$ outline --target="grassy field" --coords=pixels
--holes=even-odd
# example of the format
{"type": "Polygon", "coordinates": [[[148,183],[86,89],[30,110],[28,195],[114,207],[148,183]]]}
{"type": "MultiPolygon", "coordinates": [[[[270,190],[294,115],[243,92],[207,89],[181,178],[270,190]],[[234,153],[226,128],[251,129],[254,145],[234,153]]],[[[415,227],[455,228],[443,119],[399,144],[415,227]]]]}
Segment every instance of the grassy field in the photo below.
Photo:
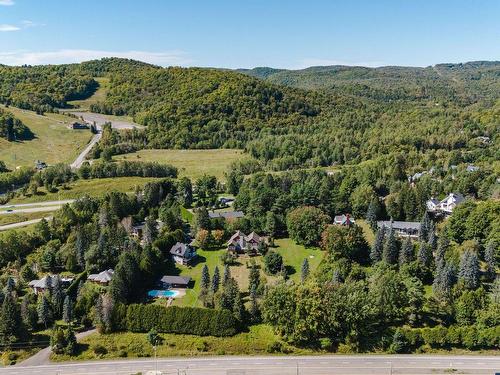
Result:
{"type": "Polygon", "coordinates": [[[193,179],[197,179],[205,174],[216,176],[219,180],[224,180],[224,172],[226,172],[230,164],[234,161],[250,157],[241,150],[231,149],[218,149],[216,150],[141,150],[137,152],[128,154],[115,156],[114,159],[123,160],[155,161],[170,164],[178,168],[180,177],[186,176],[193,179]]]}
{"type": "Polygon", "coordinates": [[[67,129],[66,125],[75,120],[70,117],[59,114],[48,113],[45,115],[38,115],[34,112],[18,109],[10,106],[7,110],[26,124],[36,136],[33,140],[18,142],[9,142],[4,139],[0,139],[0,160],[4,161],[9,168],[14,168],[17,166],[34,166],[35,160],[42,160],[49,164],[53,164],[59,162],[72,162],[83,149],[92,136],[90,131],[80,130],[73,130],[67,129]]]}
{"type": "MultiPolygon", "coordinates": [[[[251,326],[249,332],[240,333],[232,337],[203,337],[188,335],[160,334],[164,342],[156,348],[158,357],[187,356],[266,354],[270,344],[280,340],[267,325],[251,326]]],[[[63,355],[52,355],[51,359],[55,361],[74,360],[87,360],[108,359],[120,357],[128,357],[133,358],[154,356],[153,347],[148,343],[146,334],[128,332],[103,335],[97,333],[82,339],[79,345],[80,352],[75,356],[71,357],[63,355]],[[96,354],[94,349],[98,346],[106,348],[107,354],[96,354]]],[[[297,348],[284,343],[290,354],[311,354],[313,350],[297,348]]]]}
{"type": "Polygon", "coordinates": [[[16,197],[9,202],[9,204],[22,203],[28,203],[48,201],[70,199],[75,199],[80,197],[85,194],[92,196],[100,196],[113,190],[121,192],[133,192],[136,186],[142,186],[148,182],[156,180],[158,178],[126,177],[121,177],[117,178],[92,179],[86,180],[78,180],[68,184],[66,189],[62,188],[57,192],[53,193],[47,193],[44,188],[40,188],[38,194],[33,196],[22,196],[16,197]]]}
{"type": "Polygon", "coordinates": [[[366,221],[367,220],[360,219],[356,219],[356,224],[362,228],[364,233],[365,238],[371,247],[375,240],[375,235],[373,231],[369,225],[366,221]]]}
{"type": "Polygon", "coordinates": [[[104,100],[106,96],[109,86],[109,78],[105,77],[98,77],[94,78],[99,84],[99,86],[95,93],[89,98],[83,100],[79,100],[69,101],[68,104],[73,106],[81,110],[89,110],[91,105],[104,100]]]}
{"type": "MultiPolygon", "coordinates": [[[[186,290],[186,295],[180,298],[174,300],[174,305],[183,306],[201,306],[201,302],[198,299],[202,268],[206,263],[212,276],[216,266],[218,266],[222,276],[224,267],[219,257],[226,251],[225,249],[215,250],[204,250],[200,249],[198,252],[198,259],[191,267],[181,266],[177,265],[175,269],[167,270],[167,274],[179,274],[183,276],[190,276],[194,281],[194,288],[186,290]]],[[[287,238],[276,240],[275,243],[276,247],[272,249],[282,255],[290,279],[300,281],[300,273],[302,262],[306,257],[309,261],[311,273],[317,268],[322,258],[322,253],[319,249],[311,248],[306,248],[300,245],[295,244],[292,240],[287,238]]],[[[246,256],[239,256],[237,264],[230,267],[231,274],[237,281],[241,291],[246,292],[248,289],[249,269],[246,265],[253,259],[261,270],[261,277],[265,277],[268,282],[273,282],[277,278],[264,274],[263,256],[256,256],[251,258],[246,256]]]]}
{"type": "Polygon", "coordinates": [[[54,212],[34,212],[30,213],[20,213],[4,214],[0,215],[0,225],[5,225],[22,222],[39,218],[50,216],[54,212]]]}

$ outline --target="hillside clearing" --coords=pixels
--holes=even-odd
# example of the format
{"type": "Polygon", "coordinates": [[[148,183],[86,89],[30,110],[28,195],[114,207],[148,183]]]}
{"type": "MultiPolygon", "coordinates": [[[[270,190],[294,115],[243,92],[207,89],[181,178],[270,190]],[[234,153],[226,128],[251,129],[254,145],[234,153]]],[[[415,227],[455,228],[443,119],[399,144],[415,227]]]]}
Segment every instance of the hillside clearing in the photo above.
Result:
{"type": "Polygon", "coordinates": [[[162,150],[156,149],[148,150],[141,150],[133,153],[115,156],[114,160],[125,160],[154,161],[173,165],[179,169],[179,177],[188,177],[192,179],[197,179],[205,174],[215,176],[220,180],[224,180],[224,174],[232,162],[250,157],[241,150],[235,149],[186,150],[176,150],[168,149],[162,150]]]}

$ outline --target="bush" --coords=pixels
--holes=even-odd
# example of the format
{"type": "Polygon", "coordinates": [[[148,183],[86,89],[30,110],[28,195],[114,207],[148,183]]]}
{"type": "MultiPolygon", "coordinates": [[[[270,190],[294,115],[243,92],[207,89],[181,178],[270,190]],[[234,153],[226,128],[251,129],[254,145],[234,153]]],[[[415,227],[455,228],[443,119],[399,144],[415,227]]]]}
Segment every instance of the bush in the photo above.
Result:
{"type": "Polygon", "coordinates": [[[331,350],[332,346],[332,342],[330,338],[322,338],[318,341],[320,342],[320,346],[322,350],[331,350]]]}
{"type": "Polygon", "coordinates": [[[157,332],[164,333],[192,334],[202,336],[231,336],[237,333],[238,322],[229,311],[187,307],[180,307],[174,306],[166,308],[158,305],[151,305],[134,304],[127,306],[126,323],[127,330],[135,332],[148,332],[152,329],[156,329],[157,332]]]}
{"type": "Polygon", "coordinates": [[[103,355],[107,354],[108,351],[107,350],[105,347],[99,344],[98,344],[93,347],[93,351],[95,355],[103,355]]]}

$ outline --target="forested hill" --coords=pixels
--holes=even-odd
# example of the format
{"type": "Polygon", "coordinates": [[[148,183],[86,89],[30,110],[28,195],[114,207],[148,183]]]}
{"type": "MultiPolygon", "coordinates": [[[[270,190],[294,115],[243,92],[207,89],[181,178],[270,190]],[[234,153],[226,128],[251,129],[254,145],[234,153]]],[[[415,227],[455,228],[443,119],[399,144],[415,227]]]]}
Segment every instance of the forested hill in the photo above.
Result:
{"type": "Polygon", "coordinates": [[[272,83],[306,89],[316,89],[336,90],[344,93],[381,100],[392,100],[403,99],[407,100],[422,99],[448,100],[465,105],[484,100],[494,100],[500,98],[500,62],[492,62],[480,61],[461,64],[440,64],[424,68],[414,67],[402,67],[392,66],[376,68],[349,66],[320,66],[299,70],[290,70],[261,67],[249,70],[239,69],[242,73],[265,80],[272,83]]]}

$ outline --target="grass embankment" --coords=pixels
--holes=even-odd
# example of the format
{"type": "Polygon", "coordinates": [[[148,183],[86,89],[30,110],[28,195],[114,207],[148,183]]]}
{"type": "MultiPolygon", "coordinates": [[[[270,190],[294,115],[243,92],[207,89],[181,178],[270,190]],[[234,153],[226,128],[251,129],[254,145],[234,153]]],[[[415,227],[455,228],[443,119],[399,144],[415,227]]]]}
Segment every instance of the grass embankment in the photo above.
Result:
{"type": "Polygon", "coordinates": [[[0,107],[10,112],[28,126],[35,135],[35,139],[18,142],[9,142],[2,138],[0,140],[0,160],[4,161],[9,168],[12,169],[18,166],[34,166],[35,160],[42,160],[49,164],[54,164],[60,162],[71,163],[84,148],[92,136],[89,130],[71,130],[67,128],[68,124],[75,120],[71,117],[59,114],[47,113],[44,115],[39,115],[34,112],[11,107],[7,108],[2,106],[0,107]]]}
{"type": "MultiPolygon", "coordinates": [[[[273,332],[270,326],[264,325],[251,326],[249,332],[240,333],[232,337],[203,337],[188,335],[162,334],[163,343],[157,347],[157,357],[180,356],[225,355],[244,355],[267,354],[271,344],[281,340],[273,332]]],[[[94,334],[82,339],[79,345],[80,352],[76,356],[52,355],[51,359],[55,361],[108,359],[120,357],[150,357],[154,355],[153,347],[148,343],[146,334],[126,332],[106,335],[94,334]]],[[[290,354],[311,354],[313,350],[297,348],[283,343],[290,354]]]]}
{"type": "Polygon", "coordinates": [[[84,195],[95,196],[101,196],[111,191],[128,192],[133,192],[136,186],[142,186],[151,181],[158,180],[158,178],[148,177],[118,177],[116,178],[90,179],[88,180],[79,179],[74,182],[67,184],[66,188],[60,188],[58,192],[52,193],[46,192],[44,188],[40,188],[38,194],[30,196],[22,196],[13,198],[8,204],[41,202],[70,199],[76,199],[84,195]]]}
{"type": "Polygon", "coordinates": [[[363,219],[356,219],[356,224],[362,228],[364,235],[365,238],[370,246],[372,246],[375,240],[375,235],[369,224],[363,219]]]}
{"type": "Polygon", "coordinates": [[[115,156],[114,160],[127,160],[154,161],[173,165],[179,169],[179,177],[188,177],[192,179],[197,179],[205,174],[215,176],[220,180],[224,180],[224,172],[226,172],[230,164],[235,161],[250,157],[241,150],[233,149],[216,149],[214,150],[142,150],[133,153],[115,156]]]}
{"type": "Polygon", "coordinates": [[[32,213],[20,213],[4,214],[0,215],[0,225],[5,225],[22,222],[26,221],[40,218],[50,216],[52,212],[34,212],[32,213]]]}
{"type": "Polygon", "coordinates": [[[95,93],[87,99],[70,101],[69,100],[68,104],[80,110],[89,111],[91,105],[104,100],[108,91],[109,87],[109,78],[105,77],[98,77],[94,78],[99,84],[99,86],[95,93]]]}
{"type": "MultiPolygon", "coordinates": [[[[201,303],[198,299],[202,269],[205,264],[208,266],[211,277],[217,265],[222,276],[224,266],[219,257],[227,250],[222,248],[219,250],[198,250],[198,258],[194,263],[192,267],[181,266],[177,265],[175,269],[167,270],[167,274],[179,274],[183,276],[190,276],[194,281],[194,285],[192,289],[187,289],[185,296],[174,300],[174,305],[183,306],[195,306],[202,307],[201,303]]],[[[302,262],[306,257],[309,261],[311,272],[316,269],[321,261],[323,254],[319,249],[311,248],[306,248],[300,245],[295,244],[290,238],[275,240],[276,247],[271,249],[281,254],[289,276],[291,280],[299,281],[302,262]]],[[[235,278],[241,290],[245,293],[248,289],[248,282],[250,269],[246,266],[253,259],[261,270],[261,276],[269,282],[276,280],[276,277],[264,274],[264,265],[262,256],[249,257],[245,256],[239,256],[237,265],[230,266],[231,276],[235,278]]]]}

